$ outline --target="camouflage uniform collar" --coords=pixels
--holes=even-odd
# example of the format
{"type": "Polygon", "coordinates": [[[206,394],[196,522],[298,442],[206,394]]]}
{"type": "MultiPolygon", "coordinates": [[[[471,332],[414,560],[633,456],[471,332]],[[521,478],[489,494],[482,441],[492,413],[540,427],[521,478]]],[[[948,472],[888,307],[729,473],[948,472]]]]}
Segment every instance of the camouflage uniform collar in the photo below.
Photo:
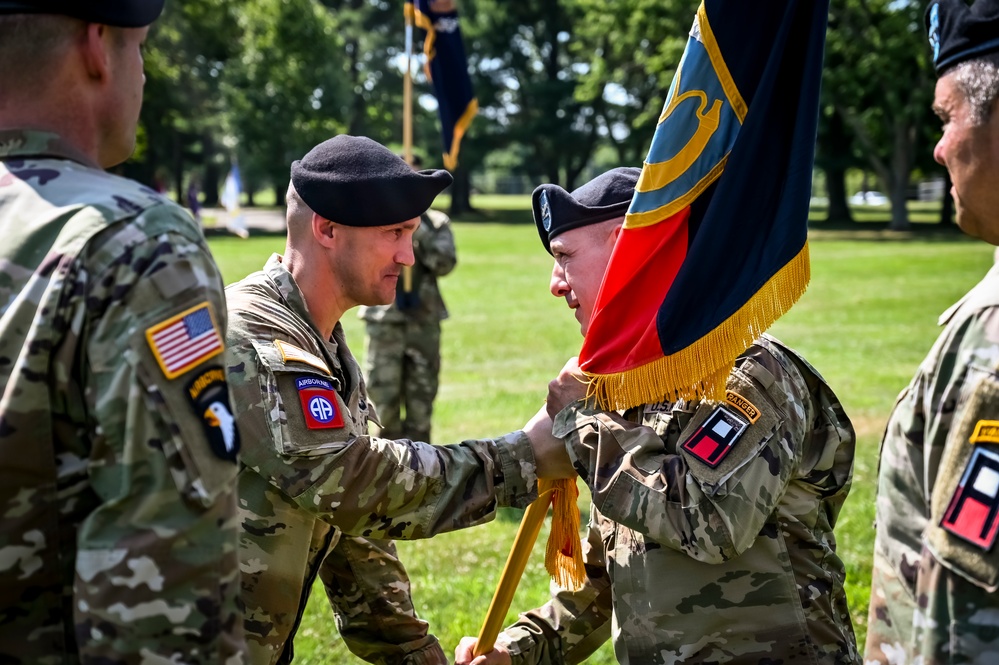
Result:
{"type": "Polygon", "coordinates": [[[38,130],[22,129],[0,129],[0,159],[4,159],[20,157],[44,157],[73,160],[91,168],[100,169],[100,166],[84,153],[56,133],[38,130]]]}
{"type": "MultiPolygon", "coordinates": [[[[280,296],[291,310],[308,323],[315,333],[317,337],[322,338],[320,331],[310,313],[302,293],[290,271],[283,264],[283,257],[275,252],[267,261],[263,270],[267,277],[272,281],[280,296]]],[[[331,352],[335,355],[337,347],[337,329],[341,327],[339,321],[334,328],[334,333],[327,342],[331,342],[331,352]]]]}

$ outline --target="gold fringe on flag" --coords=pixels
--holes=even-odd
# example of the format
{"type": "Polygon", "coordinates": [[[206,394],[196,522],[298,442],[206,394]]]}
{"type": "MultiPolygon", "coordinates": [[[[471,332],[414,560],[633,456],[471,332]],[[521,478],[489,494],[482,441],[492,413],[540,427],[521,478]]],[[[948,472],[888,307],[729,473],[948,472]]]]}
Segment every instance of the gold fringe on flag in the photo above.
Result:
{"type": "Polygon", "coordinates": [[[547,571],[555,583],[561,588],[575,591],[582,587],[585,577],[585,570],[582,558],[580,536],[580,516],[577,504],[578,490],[575,479],[539,479],[539,495],[553,489],[551,527],[545,555],[545,565],[547,571]]]}
{"type": "Polygon", "coordinates": [[[796,302],[804,292],[810,279],[809,253],[807,240],[801,251],[764,284],[742,307],[712,331],[680,351],[635,368],[607,375],[587,373],[589,381],[588,396],[596,399],[601,408],[608,410],[622,410],[665,400],[705,398],[711,400],[724,399],[727,380],[734,366],[735,359],[796,302]]]}

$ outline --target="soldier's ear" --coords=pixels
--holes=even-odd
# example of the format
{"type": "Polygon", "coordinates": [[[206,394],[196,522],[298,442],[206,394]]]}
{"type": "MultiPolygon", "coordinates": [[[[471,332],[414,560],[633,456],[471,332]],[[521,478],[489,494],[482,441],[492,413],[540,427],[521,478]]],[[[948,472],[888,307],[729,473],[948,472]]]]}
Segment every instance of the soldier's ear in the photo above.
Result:
{"type": "Polygon", "coordinates": [[[312,235],[319,244],[324,247],[330,247],[334,241],[335,231],[334,224],[329,220],[313,212],[311,221],[312,225],[312,235]]]}
{"type": "Polygon", "coordinates": [[[109,50],[112,46],[111,42],[112,36],[110,26],[94,23],[88,23],[80,35],[77,44],[82,64],[91,80],[104,80],[108,78],[110,63],[109,50]]]}

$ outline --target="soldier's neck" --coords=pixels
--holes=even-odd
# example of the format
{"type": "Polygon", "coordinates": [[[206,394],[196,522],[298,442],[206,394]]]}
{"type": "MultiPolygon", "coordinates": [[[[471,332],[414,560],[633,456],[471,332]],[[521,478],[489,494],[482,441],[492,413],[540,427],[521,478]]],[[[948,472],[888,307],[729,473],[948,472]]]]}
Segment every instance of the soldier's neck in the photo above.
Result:
{"type": "Polygon", "coordinates": [[[281,261],[292,276],[302,294],[306,306],[312,319],[324,339],[329,340],[336,324],[347,310],[355,305],[351,303],[345,304],[336,287],[337,283],[328,267],[321,257],[306,257],[289,246],[281,261]]]}

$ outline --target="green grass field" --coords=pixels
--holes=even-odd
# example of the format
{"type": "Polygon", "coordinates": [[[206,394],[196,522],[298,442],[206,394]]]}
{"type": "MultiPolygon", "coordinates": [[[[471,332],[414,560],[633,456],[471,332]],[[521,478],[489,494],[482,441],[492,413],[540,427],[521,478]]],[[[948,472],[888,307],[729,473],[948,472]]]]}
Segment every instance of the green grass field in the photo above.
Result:
{"type": "MultiPolygon", "coordinates": [[[[839,550],[848,565],[848,591],[859,640],[864,639],[870,580],[875,480],[879,437],[895,397],[908,381],[937,334],[936,317],[979,280],[993,262],[992,248],[954,233],[912,234],[887,238],[881,231],[827,232],[811,232],[812,282],[803,299],[770,331],[804,354],[824,375],[842,399],[860,436],[853,489],[837,526],[839,550]]],[[[452,316],[444,323],[442,385],[435,412],[435,437],[439,443],[501,434],[520,427],[541,405],[548,381],[579,348],[578,326],[564,304],[547,293],[551,261],[539,243],[533,225],[498,223],[525,219],[524,201],[482,214],[475,222],[454,224],[460,257],[457,270],[440,282],[452,316]]],[[[516,511],[504,511],[494,523],[426,541],[400,544],[400,551],[411,575],[416,606],[449,652],[462,636],[477,634],[520,519],[516,511]]],[[[338,640],[334,621],[320,584],[315,589],[296,642],[296,663],[314,665],[358,662],[338,640]]],[[[211,244],[227,284],[262,266],[270,252],[283,251],[283,237],[256,237],[246,240],[213,237],[211,244]]],[[[508,619],[547,600],[548,583],[538,547],[515,599],[508,619]]],[[[343,320],[355,355],[363,356],[363,328],[352,312],[343,320]]],[[[588,663],[614,663],[612,652],[607,644],[588,663]]]]}

